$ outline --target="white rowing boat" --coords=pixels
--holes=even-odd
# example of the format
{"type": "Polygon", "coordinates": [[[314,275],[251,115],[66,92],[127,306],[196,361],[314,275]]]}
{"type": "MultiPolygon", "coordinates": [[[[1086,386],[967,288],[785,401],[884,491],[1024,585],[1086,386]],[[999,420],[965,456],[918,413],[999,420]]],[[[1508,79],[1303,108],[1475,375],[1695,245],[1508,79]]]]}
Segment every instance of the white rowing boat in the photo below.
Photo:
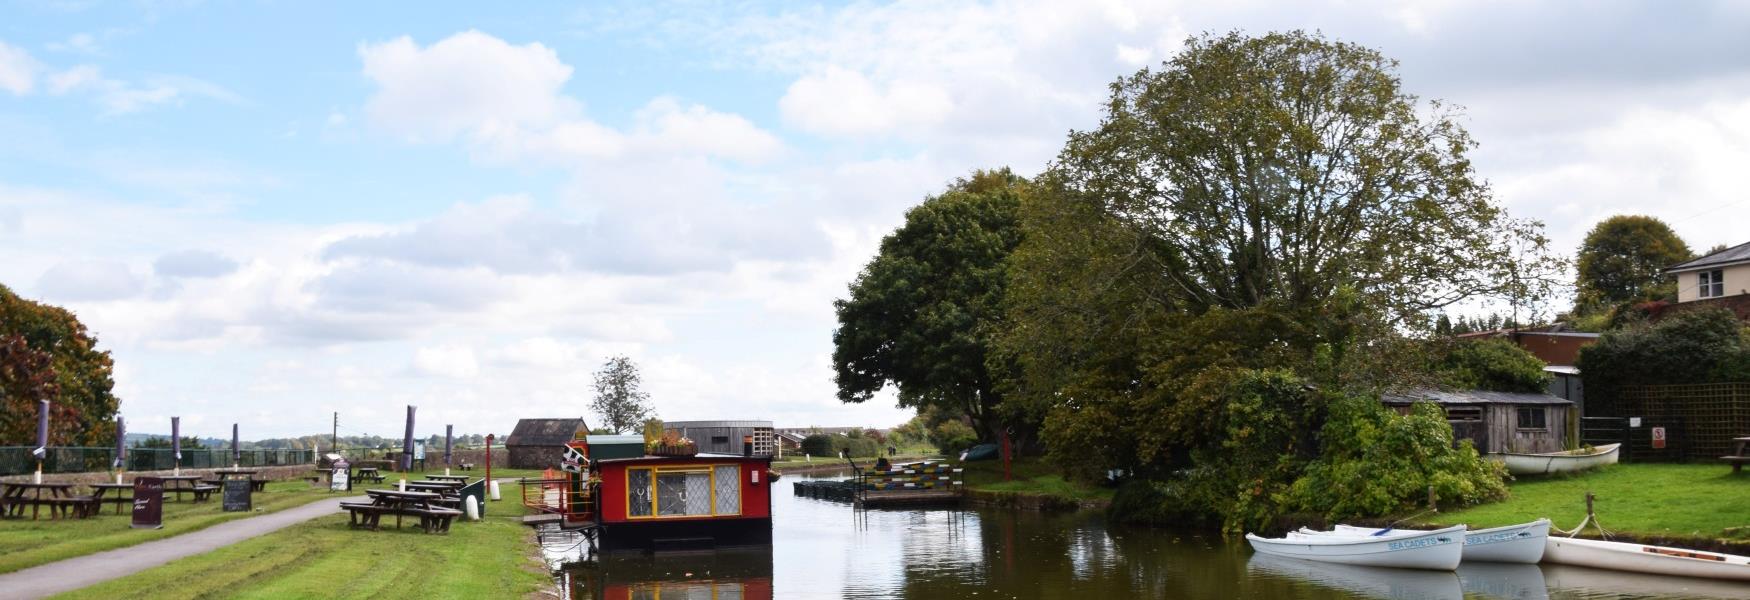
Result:
{"type": "Polygon", "coordinates": [[[1462,559],[1464,527],[1462,525],[1438,530],[1383,537],[1292,533],[1283,538],[1264,538],[1250,533],[1245,537],[1258,553],[1332,563],[1453,571],[1462,559]]]}
{"type": "Polygon", "coordinates": [[[1547,540],[1544,560],[1551,563],[1652,574],[1750,581],[1750,557],[1659,546],[1563,537],[1552,537],[1547,540]]]}
{"type": "Polygon", "coordinates": [[[1514,475],[1532,475],[1579,471],[1617,463],[1620,444],[1606,444],[1595,448],[1536,454],[1504,453],[1489,455],[1505,463],[1507,470],[1514,475]]]}
{"type": "MultiPolygon", "coordinates": [[[[1473,561],[1536,564],[1542,559],[1550,526],[1549,519],[1539,519],[1528,523],[1466,531],[1462,555],[1465,562],[1473,561]]],[[[1406,532],[1420,532],[1424,530],[1384,529],[1337,525],[1331,533],[1341,535],[1352,535],[1385,537],[1402,535],[1406,532]]]]}

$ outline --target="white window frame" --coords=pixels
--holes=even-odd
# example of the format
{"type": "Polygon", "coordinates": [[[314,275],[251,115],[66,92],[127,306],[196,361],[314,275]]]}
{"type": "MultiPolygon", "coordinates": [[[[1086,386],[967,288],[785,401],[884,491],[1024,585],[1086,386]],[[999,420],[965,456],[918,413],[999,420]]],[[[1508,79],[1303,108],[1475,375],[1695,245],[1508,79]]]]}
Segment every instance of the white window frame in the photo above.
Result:
{"type": "Polygon", "coordinates": [[[1723,269],[1716,269],[1698,272],[1698,297],[1704,298],[1724,297],[1723,269]]]}

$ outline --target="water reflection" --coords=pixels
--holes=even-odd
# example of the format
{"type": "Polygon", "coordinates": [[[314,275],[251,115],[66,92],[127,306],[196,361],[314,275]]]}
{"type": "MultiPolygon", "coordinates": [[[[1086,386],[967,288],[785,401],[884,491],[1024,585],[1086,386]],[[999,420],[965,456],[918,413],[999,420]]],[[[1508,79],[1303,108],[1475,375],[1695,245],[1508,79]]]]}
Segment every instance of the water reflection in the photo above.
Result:
{"type": "MultiPolygon", "coordinates": [[[[1509,599],[1750,598],[1750,586],[1700,580],[1661,578],[1559,567],[1465,564],[1456,574],[1314,563],[1278,557],[1254,556],[1242,542],[1152,530],[1108,529],[1099,514],[1049,514],[1003,510],[920,510],[856,511],[846,504],[793,497],[786,477],[774,491],[774,545],[762,551],[661,557],[611,556],[564,569],[564,592],[574,598],[733,598],[1073,598],[1192,598],[1383,599],[1474,598],[1509,599]]],[[[543,537],[546,546],[564,547],[564,540],[543,537]]]]}

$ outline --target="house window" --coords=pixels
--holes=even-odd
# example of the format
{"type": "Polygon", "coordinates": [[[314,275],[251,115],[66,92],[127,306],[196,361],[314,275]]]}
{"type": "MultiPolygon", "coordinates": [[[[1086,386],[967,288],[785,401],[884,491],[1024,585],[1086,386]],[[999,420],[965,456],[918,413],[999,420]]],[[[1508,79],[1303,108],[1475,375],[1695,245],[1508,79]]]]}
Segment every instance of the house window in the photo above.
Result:
{"type": "Polygon", "coordinates": [[[1698,274],[1698,283],[1699,297],[1706,298],[1724,296],[1723,270],[1713,270],[1711,271],[1703,271],[1698,274]]]}
{"type": "Polygon", "coordinates": [[[1521,407],[1517,409],[1517,427],[1522,430],[1529,429],[1534,429],[1538,430],[1547,429],[1546,413],[1546,409],[1541,407],[1521,407]]]}
{"type": "Polygon", "coordinates": [[[722,465],[714,466],[699,465],[686,467],[664,468],[660,467],[628,468],[627,473],[627,514],[629,518],[690,517],[739,514],[740,504],[739,466],[735,465],[722,465]]]}
{"type": "Polygon", "coordinates": [[[1483,420],[1483,411],[1481,407],[1449,407],[1447,410],[1447,420],[1453,422],[1479,422],[1483,420]]]}

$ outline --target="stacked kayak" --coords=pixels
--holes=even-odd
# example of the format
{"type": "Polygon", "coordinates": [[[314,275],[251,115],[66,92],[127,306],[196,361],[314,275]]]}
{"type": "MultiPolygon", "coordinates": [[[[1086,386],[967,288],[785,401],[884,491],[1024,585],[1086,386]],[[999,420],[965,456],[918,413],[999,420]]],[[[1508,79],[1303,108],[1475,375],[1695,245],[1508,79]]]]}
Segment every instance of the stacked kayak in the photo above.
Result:
{"type": "Polygon", "coordinates": [[[1283,538],[1264,538],[1251,533],[1245,537],[1256,552],[1268,555],[1344,564],[1452,571],[1462,559],[1466,527],[1461,525],[1432,531],[1407,531],[1377,535],[1356,535],[1331,532],[1304,533],[1292,532],[1283,538]]]}
{"type": "MultiPolygon", "coordinates": [[[[1467,530],[1464,537],[1463,560],[1469,562],[1477,561],[1534,564],[1540,562],[1544,554],[1551,522],[1546,518],[1527,523],[1477,530],[1467,530]]],[[[1391,535],[1398,532],[1417,531],[1393,529],[1386,530],[1338,525],[1330,534],[1343,535],[1391,535]]]]}

